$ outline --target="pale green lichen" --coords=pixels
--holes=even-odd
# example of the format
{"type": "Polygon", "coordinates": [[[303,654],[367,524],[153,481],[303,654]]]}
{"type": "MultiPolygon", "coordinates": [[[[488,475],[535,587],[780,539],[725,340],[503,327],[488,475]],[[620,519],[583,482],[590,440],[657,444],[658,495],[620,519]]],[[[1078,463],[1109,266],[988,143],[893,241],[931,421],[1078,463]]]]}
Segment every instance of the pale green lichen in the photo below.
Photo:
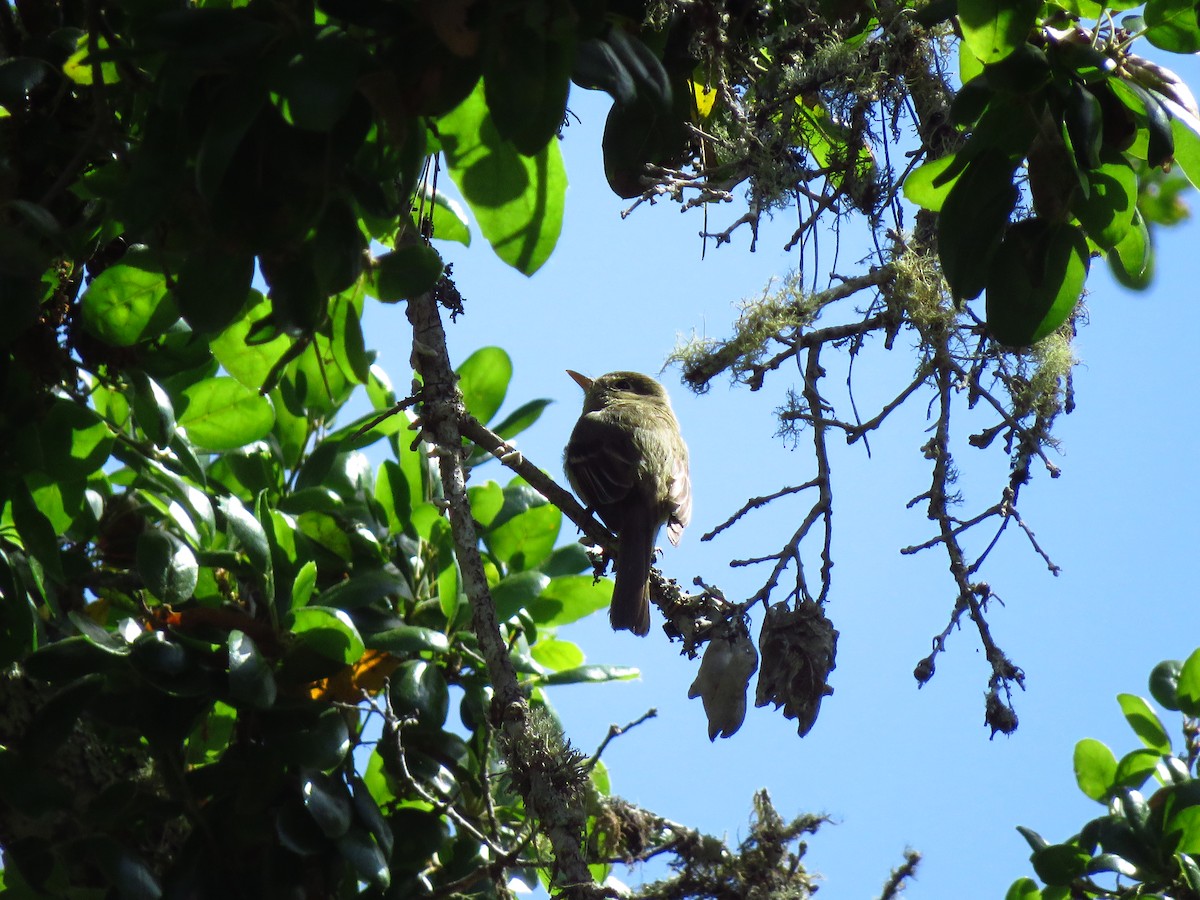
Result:
{"type": "Polygon", "coordinates": [[[733,336],[723,341],[693,336],[679,341],[667,360],[667,364],[678,364],[682,369],[685,381],[697,392],[706,391],[713,377],[728,370],[736,381],[745,381],[767,356],[773,343],[784,343],[790,335],[812,324],[820,310],[812,295],[804,291],[799,273],[792,272],[776,288],[774,279],[768,283],[761,296],[753,299],[744,299],[739,305],[739,315],[733,326],[733,336]]]}
{"type": "Polygon", "coordinates": [[[918,253],[905,247],[898,251],[890,261],[894,274],[889,290],[890,297],[905,311],[908,318],[920,332],[925,333],[934,328],[953,330],[960,313],[955,309],[936,258],[928,254],[918,253]]]}
{"type": "Polygon", "coordinates": [[[1078,361],[1074,351],[1069,324],[1036,343],[1028,354],[1029,370],[1024,388],[1012,394],[1014,410],[1023,415],[1032,415],[1045,424],[1041,430],[1045,432],[1044,442],[1053,445],[1054,441],[1049,438],[1049,424],[1064,409],[1069,375],[1078,361]]]}

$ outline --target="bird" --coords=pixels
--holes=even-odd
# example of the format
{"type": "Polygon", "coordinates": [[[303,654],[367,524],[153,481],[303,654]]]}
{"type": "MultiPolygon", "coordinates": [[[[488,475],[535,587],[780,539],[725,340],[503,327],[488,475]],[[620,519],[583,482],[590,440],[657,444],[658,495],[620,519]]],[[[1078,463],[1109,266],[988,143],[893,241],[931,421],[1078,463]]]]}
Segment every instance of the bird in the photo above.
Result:
{"type": "Polygon", "coordinates": [[[652,377],[637,372],[615,371],[593,379],[572,370],[566,372],[584,391],[583,411],[575,425],[564,452],[564,470],[569,483],[585,507],[596,513],[619,540],[609,621],[615,631],[625,629],[643,637],[649,630],[649,574],[654,558],[656,537],[665,523],[671,543],[677,545],[691,517],[692,501],[688,451],[664,387],[652,377]]]}

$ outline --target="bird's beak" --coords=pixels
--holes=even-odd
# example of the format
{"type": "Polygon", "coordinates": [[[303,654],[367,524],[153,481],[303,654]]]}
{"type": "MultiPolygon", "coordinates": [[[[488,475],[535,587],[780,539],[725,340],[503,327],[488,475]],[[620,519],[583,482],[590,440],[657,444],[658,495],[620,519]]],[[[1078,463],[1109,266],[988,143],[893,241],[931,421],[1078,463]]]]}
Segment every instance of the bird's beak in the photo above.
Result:
{"type": "Polygon", "coordinates": [[[572,370],[566,370],[566,372],[585,392],[589,391],[593,384],[593,379],[590,378],[582,374],[572,370]]]}

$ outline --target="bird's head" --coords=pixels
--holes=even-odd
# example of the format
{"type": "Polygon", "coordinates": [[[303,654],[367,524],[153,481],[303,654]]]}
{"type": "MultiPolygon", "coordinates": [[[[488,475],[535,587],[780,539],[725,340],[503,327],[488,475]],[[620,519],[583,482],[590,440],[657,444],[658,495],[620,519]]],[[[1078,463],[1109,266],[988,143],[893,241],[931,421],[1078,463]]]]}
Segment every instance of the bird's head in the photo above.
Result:
{"type": "Polygon", "coordinates": [[[669,406],[667,394],[662,385],[652,377],[637,372],[619,371],[606,374],[593,379],[572,370],[567,370],[567,374],[585,391],[584,406],[585,412],[598,410],[613,402],[625,400],[649,400],[669,406]]]}

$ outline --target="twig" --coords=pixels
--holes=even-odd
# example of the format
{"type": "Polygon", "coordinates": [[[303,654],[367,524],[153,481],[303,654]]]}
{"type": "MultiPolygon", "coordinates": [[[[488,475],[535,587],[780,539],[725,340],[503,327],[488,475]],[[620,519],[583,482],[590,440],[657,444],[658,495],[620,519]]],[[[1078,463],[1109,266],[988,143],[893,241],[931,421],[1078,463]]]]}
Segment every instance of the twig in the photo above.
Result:
{"type": "Polygon", "coordinates": [[[801,485],[783,488],[771,494],[750,499],[736,512],[726,520],[701,537],[702,542],[711,540],[730,527],[750,511],[764,506],[776,499],[814,487],[818,486],[818,482],[814,479],[801,485]]]}
{"type": "Polygon", "coordinates": [[[583,765],[589,772],[598,763],[603,752],[611,741],[646,721],[657,716],[657,708],[651,708],[641,716],[623,726],[610,725],[607,734],[592,756],[583,765]]]}
{"type": "Polygon", "coordinates": [[[357,429],[350,437],[348,443],[352,444],[357,439],[381,424],[389,418],[415,405],[418,401],[417,396],[411,396],[397,402],[391,407],[357,429]]]}
{"type": "Polygon", "coordinates": [[[599,520],[580,504],[575,497],[563,488],[536,466],[528,461],[510,445],[464,410],[459,419],[459,428],[462,435],[490,453],[505,466],[520,476],[536,491],[566,515],[593,544],[610,552],[616,545],[615,538],[599,520]]]}

